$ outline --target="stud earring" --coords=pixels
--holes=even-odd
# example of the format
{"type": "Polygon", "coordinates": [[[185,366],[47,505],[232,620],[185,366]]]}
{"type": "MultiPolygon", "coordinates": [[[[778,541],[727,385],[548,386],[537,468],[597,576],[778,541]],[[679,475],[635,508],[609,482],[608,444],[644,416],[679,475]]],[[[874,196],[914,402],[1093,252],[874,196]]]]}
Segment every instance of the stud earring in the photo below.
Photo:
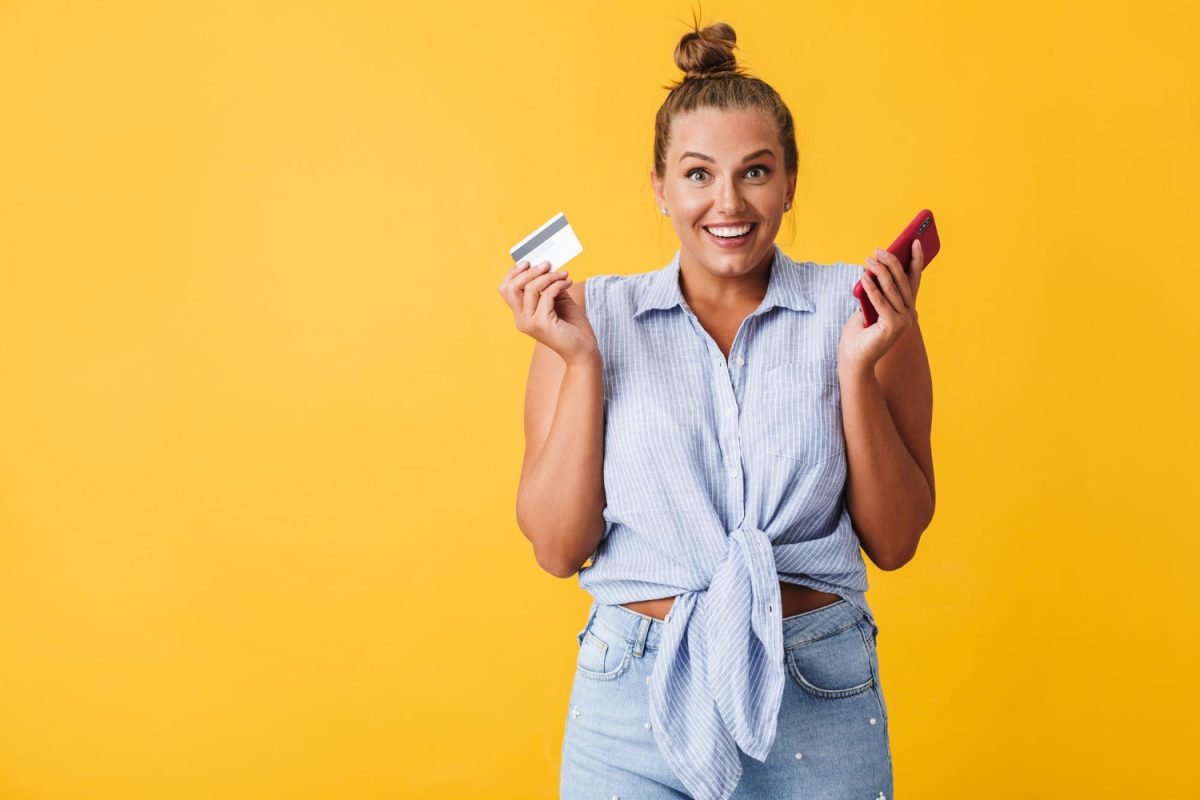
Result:
{"type": "Polygon", "coordinates": [[[790,209],[791,205],[791,201],[785,201],[784,209],[785,211],[790,209]]]}
{"type": "Polygon", "coordinates": [[[670,215],[668,211],[664,206],[661,210],[663,215],[666,216],[670,216],[670,215]]]}

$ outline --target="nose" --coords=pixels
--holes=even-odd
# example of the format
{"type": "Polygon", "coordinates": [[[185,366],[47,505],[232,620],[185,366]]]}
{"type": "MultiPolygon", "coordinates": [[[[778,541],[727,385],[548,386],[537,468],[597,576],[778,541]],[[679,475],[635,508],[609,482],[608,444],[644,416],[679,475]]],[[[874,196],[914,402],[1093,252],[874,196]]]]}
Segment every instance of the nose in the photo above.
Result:
{"type": "Polygon", "coordinates": [[[743,207],[743,203],[739,189],[735,180],[729,180],[724,183],[719,197],[718,206],[723,213],[729,215],[734,215],[740,212],[743,207]]]}

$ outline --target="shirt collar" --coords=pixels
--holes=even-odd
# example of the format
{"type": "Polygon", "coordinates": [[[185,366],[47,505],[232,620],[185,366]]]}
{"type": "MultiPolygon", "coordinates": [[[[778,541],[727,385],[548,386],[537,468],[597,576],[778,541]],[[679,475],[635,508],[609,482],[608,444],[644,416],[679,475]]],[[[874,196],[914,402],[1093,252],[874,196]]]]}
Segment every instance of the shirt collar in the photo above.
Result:
{"type": "MultiPolygon", "coordinates": [[[[814,311],[815,307],[805,287],[806,277],[804,269],[786,255],[777,244],[773,244],[774,256],[767,292],[762,303],[755,313],[761,313],[778,306],[800,311],[814,311]]],[[[677,249],[670,263],[651,273],[638,299],[634,315],[635,319],[650,309],[668,309],[685,305],[679,282],[681,250],[677,249]]]]}

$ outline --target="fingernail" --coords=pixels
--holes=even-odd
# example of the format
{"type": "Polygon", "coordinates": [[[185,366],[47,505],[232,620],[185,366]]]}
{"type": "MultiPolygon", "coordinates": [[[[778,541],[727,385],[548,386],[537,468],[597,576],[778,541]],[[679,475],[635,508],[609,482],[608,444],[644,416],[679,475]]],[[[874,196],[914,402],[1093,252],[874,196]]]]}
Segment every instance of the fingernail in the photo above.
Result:
{"type": "Polygon", "coordinates": [[[874,253],[877,258],[882,258],[883,256],[883,251],[879,248],[875,248],[875,249],[874,253]]]}
{"type": "Polygon", "coordinates": [[[919,239],[914,241],[914,246],[918,249],[923,249],[921,245],[920,241],[919,239]]]}

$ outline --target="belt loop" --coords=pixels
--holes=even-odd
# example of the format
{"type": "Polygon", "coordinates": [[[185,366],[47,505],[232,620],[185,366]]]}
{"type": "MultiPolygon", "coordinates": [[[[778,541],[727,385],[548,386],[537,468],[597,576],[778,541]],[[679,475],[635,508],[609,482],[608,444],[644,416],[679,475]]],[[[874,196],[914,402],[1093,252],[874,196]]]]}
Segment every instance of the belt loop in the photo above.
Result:
{"type": "Polygon", "coordinates": [[[584,627],[577,633],[577,639],[580,646],[582,646],[582,642],[586,632],[590,626],[598,608],[598,602],[594,599],[593,599],[584,627]]]}
{"type": "Polygon", "coordinates": [[[651,620],[649,617],[642,617],[640,621],[634,648],[634,655],[639,658],[643,656],[645,646],[648,636],[651,620]]]}

